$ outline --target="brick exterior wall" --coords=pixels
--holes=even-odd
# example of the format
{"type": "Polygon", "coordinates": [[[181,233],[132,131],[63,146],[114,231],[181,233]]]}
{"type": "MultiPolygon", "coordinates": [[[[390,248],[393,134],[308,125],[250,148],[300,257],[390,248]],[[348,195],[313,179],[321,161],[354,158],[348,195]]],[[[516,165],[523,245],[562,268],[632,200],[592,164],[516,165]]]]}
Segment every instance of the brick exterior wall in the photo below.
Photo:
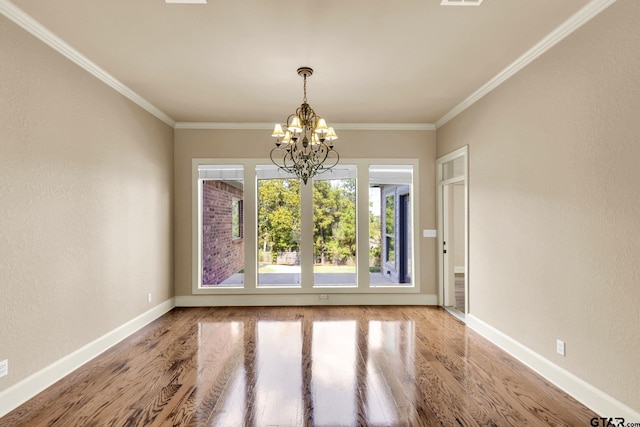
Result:
{"type": "MultiPolygon", "coordinates": [[[[222,181],[211,180],[203,182],[202,193],[203,200],[202,207],[202,285],[217,285],[241,270],[244,266],[244,238],[233,239],[232,232],[232,198],[243,200],[243,191],[222,181]]],[[[241,212],[240,235],[243,236],[242,229],[242,214],[241,212]]]]}

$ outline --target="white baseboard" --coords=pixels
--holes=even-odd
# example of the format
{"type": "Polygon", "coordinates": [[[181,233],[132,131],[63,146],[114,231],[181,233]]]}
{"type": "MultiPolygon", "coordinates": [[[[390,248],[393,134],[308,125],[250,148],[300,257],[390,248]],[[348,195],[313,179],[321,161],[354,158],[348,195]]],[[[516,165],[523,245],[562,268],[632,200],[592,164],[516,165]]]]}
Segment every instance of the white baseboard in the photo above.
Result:
{"type": "Polygon", "coordinates": [[[470,314],[466,314],[465,323],[471,328],[554,384],[568,394],[598,414],[603,417],[623,417],[628,422],[640,422],[640,413],[619,401],[557,365],[500,331],[470,314]]]}
{"type": "Polygon", "coordinates": [[[423,294],[328,294],[328,299],[319,299],[319,294],[303,294],[293,295],[289,294],[255,295],[208,295],[188,295],[175,297],[175,303],[177,307],[222,306],[315,306],[338,305],[438,305],[437,295],[423,294]]]}
{"type": "Polygon", "coordinates": [[[175,307],[175,300],[171,298],[133,319],[111,331],[99,338],[48,366],[10,387],[0,393],[0,417],[5,415],[81,366],[140,329],[152,321],[158,318],[175,307]]]}

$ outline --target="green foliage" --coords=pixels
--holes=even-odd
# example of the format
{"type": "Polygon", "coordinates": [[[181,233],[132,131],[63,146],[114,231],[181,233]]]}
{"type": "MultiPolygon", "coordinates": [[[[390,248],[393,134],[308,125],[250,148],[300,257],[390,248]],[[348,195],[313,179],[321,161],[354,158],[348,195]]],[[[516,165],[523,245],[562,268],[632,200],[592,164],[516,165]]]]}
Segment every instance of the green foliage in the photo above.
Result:
{"type": "Polygon", "coordinates": [[[395,218],[395,206],[394,195],[392,194],[386,196],[385,203],[385,210],[386,222],[385,220],[386,228],[386,234],[394,234],[395,218]]]}
{"type": "MultiPolygon", "coordinates": [[[[379,270],[381,265],[381,225],[380,214],[377,215],[369,211],[369,254],[370,262],[373,262],[373,266],[379,270]]],[[[374,205],[370,201],[370,206],[374,205]]]]}
{"type": "MultiPolygon", "coordinates": [[[[355,261],[356,245],[356,179],[341,179],[313,181],[314,255],[316,263],[338,265],[351,264],[355,261]]],[[[258,241],[260,252],[271,252],[275,263],[278,252],[299,251],[300,227],[300,181],[293,179],[258,180],[258,241]]],[[[379,249],[380,234],[379,217],[377,217],[377,225],[371,230],[378,235],[373,236],[379,249]]]]}
{"type": "Polygon", "coordinates": [[[272,252],[274,259],[280,251],[299,251],[300,222],[300,181],[296,179],[272,179],[258,181],[258,242],[261,249],[272,252]]]}
{"type": "Polygon", "coordinates": [[[330,263],[335,265],[347,263],[355,259],[356,245],[356,207],[355,179],[343,179],[337,180],[315,181],[313,190],[314,194],[314,255],[317,263],[323,264],[330,263]]]}

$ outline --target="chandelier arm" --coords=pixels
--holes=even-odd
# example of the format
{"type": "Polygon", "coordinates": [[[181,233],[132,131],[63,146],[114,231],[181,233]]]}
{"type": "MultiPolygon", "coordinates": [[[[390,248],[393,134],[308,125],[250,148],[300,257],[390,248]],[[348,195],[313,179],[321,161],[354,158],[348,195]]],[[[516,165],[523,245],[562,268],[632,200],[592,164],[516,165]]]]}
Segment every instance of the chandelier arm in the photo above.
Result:
{"type": "Polygon", "coordinates": [[[271,150],[270,155],[272,161],[279,169],[284,171],[290,173],[296,174],[296,170],[292,166],[288,164],[291,158],[291,154],[287,150],[283,150],[277,147],[271,150]],[[279,162],[274,159],[274,152],[279,150],[285,153],[281,157],[282,163],[279,162]]]}
{"type": "Polygon", "coordinates": [[[322,150],[318,150],[319,152],[322,151],[322,154],[316,156],[317,167],[318,173],[325,172],[336,166],[339,161],[339,155],[336,151],[331,148],[329,148],[326,144],[322,143],[322,150]],[[329,165],[325,164],[329,156],[332,152],[335,153],[335,159],[332,164],[329,165]]]}
{"type": "MultiPolygon", "coordinates": [[[[280,148],[278,147],[274,147],[270,152],[270,157],[272,161],[279,169],[283,168],[283,166],[274,159],[274,152],[279,151],[284,151],[280,148]]],[[[283,157],[287,155],[285,153],[283,157]]]]}
{"type": "MultiPolygon", "coordinates": [[[[322,168],[322,172],[326,172],[326,171],[330,170],[338,164],[340,157],[338,152],[330,148],[328,155],[331,152],[334,152],[336,157],[335,156],[335,160],[332,165],[326,166],[323,161],[323,163],[321,166],[322,168]]],[[[329,157],[327,154],[327,157],[325,158],[329,158],[329,157]]]]}

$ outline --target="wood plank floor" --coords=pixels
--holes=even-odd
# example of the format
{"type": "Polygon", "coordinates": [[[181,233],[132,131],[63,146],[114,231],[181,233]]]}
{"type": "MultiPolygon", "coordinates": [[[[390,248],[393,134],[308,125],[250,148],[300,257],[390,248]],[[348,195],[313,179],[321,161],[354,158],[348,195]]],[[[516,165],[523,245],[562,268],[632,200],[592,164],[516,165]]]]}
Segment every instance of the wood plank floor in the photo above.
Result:
{"type": "Polygon", "coordinates": [[[469,329],[442,309],[431,307],[277,307],[273,308],[176,308],[0,419],[0,426],[382,426],[586,426],[595,414],[469,329]]]}

